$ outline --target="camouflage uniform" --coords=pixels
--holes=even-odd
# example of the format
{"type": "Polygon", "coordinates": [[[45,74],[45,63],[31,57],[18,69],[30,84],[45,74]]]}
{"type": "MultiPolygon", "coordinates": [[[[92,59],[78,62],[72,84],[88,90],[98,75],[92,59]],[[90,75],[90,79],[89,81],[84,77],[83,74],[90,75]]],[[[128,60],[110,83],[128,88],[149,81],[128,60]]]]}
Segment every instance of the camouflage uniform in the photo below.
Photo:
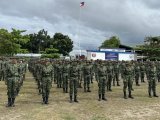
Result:
{"type": "Polygon", "coordinates": [[[117,82],[117,86],[120,86],[119,81],[119,63],[117,61],[113,66],[114,73],[113,71],[114,75],[113,76],[113,86],[115,86],[115,80],[117,82]]]}
{"type": "Polygon", "coordinates": [[[20,75],[20,71],[18,65],[15,61],[15,60],[13,61],[14,63],[9,64],[6,69],[6,75],[7,73],[6,80],[7,87],[8,93],[7,91],[8,97],[8,102],[7,107],[14,106],[15,96],[16,98],[17,93],[17,89],[19,82],[18,84],[19,80],[18,82],[20,75]]]}
{"type": "Polygon", "coordinates": [[[91,67],[89,63],[90,62],[86,62],[86,65],[84,65],[83,69],[84,83],[84,92],[92,92],[90,90],[90,88],[91,74],[91,67]],[[86,90],[87,87],[87,91],[86,90]]]}
{"type": "Polygon", "coordinates": [[[152,97],[151,92],[152,90],[153,93],[154,98],[155,97],[159,97],[156,95],[156,69],[153,63],[150,63],[149,75],[148,84],[148,91],[149,97],[152,97]]]}
{"type": "Polygon", "coordinates": [[[141,81],[142,82],[146,82],[144,81],[145,71],[145,67],[143,63],[141,63],[140,69],[141,81]]]}
{"type": "Polygon", "coordinates": [[[111,86],[112,86],[111,83],[112,85],[113,73],[113,67],[112,63],[109,63],[107,67],[107,77],[108,75],[107,79],[108,77],[107,85],[107,89],[108,91],[112,91],[111,86]]]}
{"type": "Polygon", "coordinates": [[[42,81],[42,94],[43,102],[44,104],[48,104],[48,100],[50,91],[52,85],[53,75],[53,68],[51,64],[47,61],[47,62],[43,64],[45,64],[42,68],[42,79],[41,77],[42,81]]]}
{"type": "Polygon", "coordinates": [[[100,64],[97,68],[98,81],[97,79],[98,83],[98,87],[99,87],[98,91],[99,97],[99,102],[102,98],[102,100],[107,100],[105,97],[105,89],[107,81],[107,80],[106,76],[107,78],[106,73],[106,66],[105,68],[104,64],[100,63],[100,64]]]}
{"type": "Polygon", "coordinates": [[[140,86],[139,82],[140,72],[140,68],[139,64],[136,64],[135,67],[135,78],[136,86],[140,86]]]}
{"type": "Polygon", "coordinates": [[[126,63],[126,67],[124,71],[124,77],[123,81],[124,87],[123,85],[124,98],[127,99],[126,92],[127,86],[128,88],[129,93],[128,97],[133,99],[132,94],[131,96],[132,85],[134,77],[135,72],[134,74],[134,67],[130,64],[132,63],[126,63]]]}
{"type": "Polygon", "coordinates": [[[72,97],[74,94],[74,102],[78,102],[77,98],[77,94],[78,82],[78,71],[79,71],[77,66],[77,62],[73,61],[73,64],[72,62],[69,70],[69,74],[70,78],[69,76],[70,83],[69,81],[70,92],[69,90],[70,98],[70,102],[72,102],[72,97]]]}
{"type": "Polygon", "coordinates": [[[68,88],[69,74],[69,66],[70,68],[69,62],[65,62],[63,65],[62,71],[63,75],[63,92],[68,93],[68,88]]]}

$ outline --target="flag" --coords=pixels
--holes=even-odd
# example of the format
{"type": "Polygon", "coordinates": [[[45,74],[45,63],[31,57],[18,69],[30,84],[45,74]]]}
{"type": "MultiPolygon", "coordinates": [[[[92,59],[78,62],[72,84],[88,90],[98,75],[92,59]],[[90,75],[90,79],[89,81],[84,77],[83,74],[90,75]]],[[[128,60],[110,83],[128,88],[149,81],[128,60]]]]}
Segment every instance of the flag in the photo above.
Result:
{"type": "Polygon", "coordinates": [[[80,5],[80,7],[83,7],[85,3],[86,2],[81,2],[80,5]]]}

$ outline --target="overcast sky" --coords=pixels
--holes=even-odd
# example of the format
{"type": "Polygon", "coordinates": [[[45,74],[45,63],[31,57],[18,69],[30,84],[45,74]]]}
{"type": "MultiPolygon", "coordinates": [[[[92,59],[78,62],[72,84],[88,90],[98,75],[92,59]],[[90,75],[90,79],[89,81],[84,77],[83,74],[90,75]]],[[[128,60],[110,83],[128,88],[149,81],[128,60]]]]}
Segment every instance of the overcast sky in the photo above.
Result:
{"type": "Polygon", "coordinates": [[[0,28],[12,29],[10,28],[24,29],[28,30],[28,33],[38,32],[40,29],[44,29],[48,31],[50,35],[54,35],[54,33],[59,32],[68,35],[74,41],[75,49],[76,49],[79,42],[82,48],[89,49],[96,49],[102,42],[104,40],[114,35],[118,36],[123,44],[133,46],[137,44],[142,44],[145,36],[151,36],[160,35],[160,0],[81,0],[22,0],[0,0],[0,28]],[[85,2],[85,6],[80,8],[80,2],[85,2]]]}

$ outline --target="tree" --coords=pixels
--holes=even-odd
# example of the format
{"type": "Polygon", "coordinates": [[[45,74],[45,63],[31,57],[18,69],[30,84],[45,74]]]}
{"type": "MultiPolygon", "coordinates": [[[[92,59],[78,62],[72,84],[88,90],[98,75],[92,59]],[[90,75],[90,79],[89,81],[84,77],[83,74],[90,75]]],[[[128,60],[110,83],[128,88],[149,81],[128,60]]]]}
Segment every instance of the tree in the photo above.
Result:
{"type": "Polygon", "coordinates": [[[110,38],[105,40],[101,45],[99,48],[119,48],[120,43],[120,39],[118,37],[114,36],[110,37],[110,38]]]}
{"type": "Polygon", "coordinates": [[[29,49],[30,52],[35,53],[40,53],[40,51],[45,51],[46,48],[49,48],[50,44],[51,38],[48,34],[48,32],[43,29],[41,30],[37,33],[34,33],[29,35],[30,37],[30,41],[25,45],[27,46],[23,46],[28,49],[29,49]]]}
{"type": "Polygon", "coordinates": [[[150,37],[146,37],[144,40],[144,45],[141,45],[137,46],[136,50],[138,50],[142,51],[143,55],[148,57],[147,58],[147,59],[154,60],[160,60],[160,56],[159,58],[160,54],[160,36],[154,36],[156,37],[148,36],[150,37]]]}
{"type": "Polygon", "coordinates": [[[26,42],[30,40],[29,39],[27,35],[23,35],[21,34],[25,32],[25,30],[20,30],[12,29],[11,33],[10,31],[9,33],[8,30],[4,29],[0,29],[0,55],[9,55],[13,56],[12,55],[17,53],[21,51],[22,50],[21,48],[21,44],[23,44],[28,43],[26,42]]]}
{"type": "Polygon", "coordinates": [[[44,54],[43,53],[41,57],[44,58],[60,58],[60,54],[59,54],[57,49],[53,48],[52,44],[50,47],[51,48],[46,48],[44,54]]]}
{"type": "Polygon", "coordinates": [[[61,34],[63,33],[55,33],[55,34],[52,40],[53,47],[59,50],[59,53],[64,55],[65,56],[69,54],[69,52],[71,52],[73,48],[73,41],[66,35],[61,34]]]}

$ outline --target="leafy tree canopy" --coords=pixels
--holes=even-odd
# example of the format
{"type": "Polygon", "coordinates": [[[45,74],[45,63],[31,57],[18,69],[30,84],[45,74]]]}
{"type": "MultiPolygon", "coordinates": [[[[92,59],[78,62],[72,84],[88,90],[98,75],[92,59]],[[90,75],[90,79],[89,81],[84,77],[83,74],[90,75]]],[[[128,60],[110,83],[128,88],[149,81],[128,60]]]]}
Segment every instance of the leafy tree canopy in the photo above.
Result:
{"type": "Polygon", "coordinates": [[[114,36],[110,37],[110,38],[105,40],[101,45],[100,48],[118,48],[120,44],[120,39],[118,37],[114,36]]]}

